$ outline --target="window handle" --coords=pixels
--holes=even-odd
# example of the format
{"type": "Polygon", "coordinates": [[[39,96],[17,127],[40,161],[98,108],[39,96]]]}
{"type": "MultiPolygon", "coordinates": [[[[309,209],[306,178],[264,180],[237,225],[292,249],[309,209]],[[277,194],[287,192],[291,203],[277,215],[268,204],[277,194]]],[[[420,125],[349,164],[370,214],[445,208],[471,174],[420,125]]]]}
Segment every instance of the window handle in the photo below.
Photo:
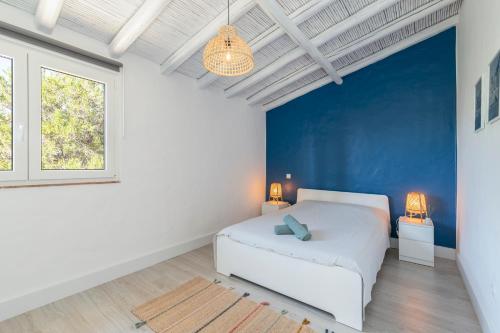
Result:
{"type": "Polygon", "coordinates": [[[25,128],[23,124],[19,124],[18,127],[17,139],[21,142],[24,142],[25,140],[25,128]]]}

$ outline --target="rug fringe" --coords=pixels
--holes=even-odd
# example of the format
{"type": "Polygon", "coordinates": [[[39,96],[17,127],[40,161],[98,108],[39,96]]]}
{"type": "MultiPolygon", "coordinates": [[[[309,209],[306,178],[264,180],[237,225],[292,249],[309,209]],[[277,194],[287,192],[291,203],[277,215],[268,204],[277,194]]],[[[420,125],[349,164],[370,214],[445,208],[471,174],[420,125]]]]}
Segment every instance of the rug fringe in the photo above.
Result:
{"type": "Polygon", "coordinates": [[[300,333],[304,327],[310,324],[310,321],[306,318],[302,321],[301,325],[297,331],[297,333],[300,333]]]}

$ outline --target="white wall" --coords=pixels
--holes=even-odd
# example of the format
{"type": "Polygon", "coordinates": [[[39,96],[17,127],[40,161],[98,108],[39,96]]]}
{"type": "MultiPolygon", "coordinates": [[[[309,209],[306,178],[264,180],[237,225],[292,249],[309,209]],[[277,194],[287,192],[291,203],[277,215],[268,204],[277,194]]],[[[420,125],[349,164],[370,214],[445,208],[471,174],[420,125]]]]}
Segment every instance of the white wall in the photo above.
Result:
{"type": "Polygon", "coordinates": [[[458,124],[458,167],[457,244],[458,258],[466,281],[469,285],[472,298],[476,301],[476,308],[485,332],[500,332],[500,267],[499,263],[500,245],[500,217],[499,213],[500,199],[500,122],[488,126],[478,134],[474,134],[474,85],[482,74],[487,72],[489,63],[500,48],[500,0],[464,0],[460,15],[460,21],[457,32],[457,73],[458,91],[457,96],[458,124]]]}
{"type": "MultiPolygon", "coordinates": [[[[162,76],[158,65],[133,55],[126,55],[122,60],[125,66],[125,136],[121,143],[120,172],[121,184],[71,186],[24,189],[0,189],[0,320],[33,307],[140,268],[210,241],[210,235],[223,227],[258,214],[260,204],[264,197],[265,175],[265,113],[248,108],[243,100],[235,99],[227,100],[220,92],[197,89],[195,80],[178,75],[168,77],[162,76]]],[[[105,53],[105,46],[59,27],[54,32],[56,38],[74,43],[92,51],[105,53]]],[[[0,20],[9,20],[25,28],[34,29],[31,16],[4,6],[0,10],[0,20]]]]}

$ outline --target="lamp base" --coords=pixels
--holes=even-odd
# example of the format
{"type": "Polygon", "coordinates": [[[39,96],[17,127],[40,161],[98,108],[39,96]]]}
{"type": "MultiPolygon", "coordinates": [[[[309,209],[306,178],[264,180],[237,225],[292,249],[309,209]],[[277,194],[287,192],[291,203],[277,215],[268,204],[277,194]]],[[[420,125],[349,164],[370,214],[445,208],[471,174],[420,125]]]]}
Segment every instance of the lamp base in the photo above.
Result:
{"type": "Polygon", "coordinates": [[[405,216],[405,220],[410,223],[417,224],[424,224],[425,222],[426,221],[422,218],[414,217],[405,216]]]}

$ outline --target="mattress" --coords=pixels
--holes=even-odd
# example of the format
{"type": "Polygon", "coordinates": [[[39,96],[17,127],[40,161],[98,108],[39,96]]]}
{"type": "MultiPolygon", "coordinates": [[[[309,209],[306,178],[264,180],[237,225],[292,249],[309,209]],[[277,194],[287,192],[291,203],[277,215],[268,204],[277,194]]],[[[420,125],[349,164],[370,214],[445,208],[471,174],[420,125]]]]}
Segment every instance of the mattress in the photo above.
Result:
{"type": "Polygon", "coordinates": [[[317,201],[304,201],[283,210],[247,220],[241,223],[225,228],[218,233],[216,237],[227,237],[232,240],[246,245],[298,259],[329,266],[339,266],[361,275],[363,282],[363,298],[365,307],[371,299],[371,291],[383,261],[386,251],[390,246],[389,236],[390,232],[390,226],[389,217],[385,211],[379,209],[358,205],[317,201]],[[275,235],[273,231],[274,225],[283,224],[283,217],[287,214],[291,214],[301,223],[307,224],[312,235],[311,240],[304,242],[297,239],[292,235],[275,235]]]}

